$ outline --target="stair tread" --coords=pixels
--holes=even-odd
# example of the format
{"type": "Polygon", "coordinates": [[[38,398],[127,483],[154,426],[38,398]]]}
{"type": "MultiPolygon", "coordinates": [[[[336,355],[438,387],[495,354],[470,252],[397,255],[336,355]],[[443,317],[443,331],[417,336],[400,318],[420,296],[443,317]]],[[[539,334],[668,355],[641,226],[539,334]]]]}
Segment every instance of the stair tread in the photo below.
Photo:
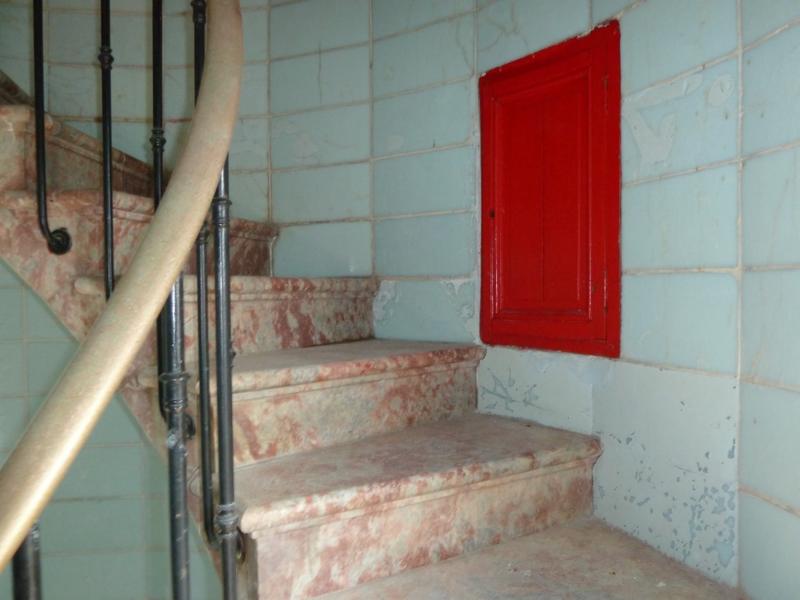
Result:
{"type": "Polygon", "coordinates": [[[430,495],[476,483],[594,458],[600,454],[600,443],[593,437],[551,428],[528,422],[492,415],[472,414],[460,418],[436,422],[343,444],[270,459],[237,469],[237,501],[243,510],[241,529],[246,532],[365,508],[372,505],[430,495]]]}
{"type": "Polygon", "coordinates": [[[444,598],[457,598],[461,600],[521,600],[562,598],[566,597],[671,600],[724,600],[738,597],[734,590],[710,580],[658,552],[637,540],[592,518],[584,518],[540,532],[439,563],[411,570],[363,584],[351,589],[327,594],[321,597],[327,600],[372,600],[376,598],[387,600],[440,600],[444,598]]]}
{"type": "Polygon", "coordinates": [[[469,344],[373,339],[299,348],[274,350],[238,356],[235,361],[233,376],[235,391],[240,392],[366,376],[413,368],[428,367],[432,365],[473,361],[477,362],[485,352],[482,347],[469,344]]]}

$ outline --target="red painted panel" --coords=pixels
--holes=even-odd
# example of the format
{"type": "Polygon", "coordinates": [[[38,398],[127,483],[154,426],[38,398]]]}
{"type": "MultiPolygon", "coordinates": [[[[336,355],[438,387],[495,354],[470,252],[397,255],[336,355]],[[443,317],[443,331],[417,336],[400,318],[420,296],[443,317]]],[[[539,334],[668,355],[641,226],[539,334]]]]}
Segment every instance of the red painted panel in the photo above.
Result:
{"type": "Polygon", "coordinates": [[[620,81],[618,24],[614,21],[582,37],[572,39],[490,71],[480,79],[482,154],[482,244],[481,337],[485,343],[559,350],[615,357],[619,355],[620,323],[620,81]]]}

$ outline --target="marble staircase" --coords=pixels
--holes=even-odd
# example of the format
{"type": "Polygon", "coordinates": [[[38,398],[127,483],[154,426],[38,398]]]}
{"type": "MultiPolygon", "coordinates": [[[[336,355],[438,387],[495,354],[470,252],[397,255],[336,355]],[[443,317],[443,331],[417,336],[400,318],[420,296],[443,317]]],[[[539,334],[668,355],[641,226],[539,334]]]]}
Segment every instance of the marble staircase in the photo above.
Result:
{"type": "MultiPolygon", "coordinates": [[[[476,412],[476,368],[485,351],[475,345],[374,339],[372,305],[377,289],[373,278],[271,278],[269,264],[274,230],[268,225],[237,220],[232,227],[232,325],[235,357],[233,379],[236,490],[245,544],[239,583],[242,597],[264,600],[307,598],[339,593],[351,598],[460,598],[423,590],[418,580],[401,579],[397,590],[410,590],[406,596],[392,591],[395,579],[440,566],[455,569],[494,545],[577,520],[592,512],[592,468],[602,450],[596,438],[476,412]]],[[[7,125],[0,138],[0,256],[38,293],[79,341],[103,308],[99,144],[49,118],[48,142],[52,155],[50,214],[52,227],[66,226],[73,236],[73,250],[62,258],[49,254],[36,226],[36,205],[32,185],[32,114],[26,106],[0,106],[0,120],[7,125]]],[[[152,216],[148,167],[118,152],[115,156],[115,230],[118,272],[123,274],[152,216]]],[[[157,404],[154,346],[152,338],[139,356],[119,392],[157,449],[164,447],[165,432],[157,404]]],[[[187,370],[196,372],[196,278],[185,275],[187,370]]],[[[196,485],[189,494],[196,522],[201,522],[196,485]]],[[[190,445],[190,466],[199,465],[195,440],[190,445]]]]}

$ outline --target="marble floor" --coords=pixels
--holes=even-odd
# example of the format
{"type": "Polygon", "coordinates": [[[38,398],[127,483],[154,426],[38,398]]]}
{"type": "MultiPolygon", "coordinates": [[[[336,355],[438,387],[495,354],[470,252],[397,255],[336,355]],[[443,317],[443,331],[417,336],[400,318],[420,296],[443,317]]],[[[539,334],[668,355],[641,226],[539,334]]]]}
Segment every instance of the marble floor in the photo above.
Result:
{"type": "Polygon", "coordinates": [[[532,535],[434,565],[404,572],[398,575],[325,596],[325,600],[520,600],[525,599],[560,600],[735,600],[743,597],[735,590],[718,584],[668,558],[635,539],[594,519],[585,518],[532,535]]]}

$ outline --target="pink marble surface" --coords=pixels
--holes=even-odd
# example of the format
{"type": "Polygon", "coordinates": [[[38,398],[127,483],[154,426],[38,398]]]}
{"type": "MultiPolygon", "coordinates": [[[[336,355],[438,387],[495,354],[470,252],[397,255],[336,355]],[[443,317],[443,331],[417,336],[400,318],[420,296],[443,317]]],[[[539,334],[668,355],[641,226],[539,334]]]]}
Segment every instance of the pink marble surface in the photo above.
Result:
{"type": "MultiPolygon", "coordinates": [[[[45,124],[46,130],[48,185],[52,190],[100,189],[102,180],[101,164],[102,148],[100,141],[64,124],[58,119],[47,114],[45,124]]],[[[0,177],[0,189],[34,190],[36,170],[33,109],[28,105],[0,105],[0,155],[3,159],[4,171],[14,172],[13,178],[0,177]],[[12,162],[7,150],[13,147],[15,157],[12,162]]],[[[152,189],[149,165],[114,149],[112,153],[114,189],[134,194],[149,195],[152,189]]]]}
{"type": "MultiPolygon", "coordinates": [[[[234,349],[240,355],[269,350],[313,346],[368,338],[372,336],[372,305],[377,283],[371,278],[311,279],[290,279],[244,276],[238,276],[231,279],[232,323],[232,334],[234,349]]],[[[196,282],[195,278],[186,278],[185,283],[186,296],[185,313],[187,340],[187,361],[197,360],[192,347],[197,325],[196,282]]],[[[210,294],[210,332],[212,339],[215,321],[213,306],[213,294],[210,294]]]]}
{"type": "MultiPolygon", "coordinates": [[[[234,399],[234,443],[236,463],[241,465],[268,458],[316,448],[327,447],[421,424],[462,416],[475,409],[477,402],[476,367],[482,351],[473,347],[452,348],[437,355],[422,344],[417,356],[406,354],[389,368],[386,364],[389,360],[382,356],[373,361],[374,370],[365,365],[354,369],[347,363],[339,361],[340,371],[322,368],[317,371],[324,377],[308,378],[306,383],[240,392],[238,386],[234,399]],[[427,366],[409,367],[416,359],[427,366]]],[[[376,354],[374,339],[362,343],[371,347],[376,354]]]]}
{"type": "Polygon", "coordinates": [[[464,600],[545,600],[566,599],[667,600],[732,600],[745,597],[741,593],[712,581],[661,554],[637,540],[594,519],[584,518],[439,564],[409,571],[348,590],[324,595],[324,600],[441,600],[445,598],[464,600]]]}
{"type": "MultiPolygon", "coordinates": [[[[271,262],[270,258],[273,244],[277,234],[277,229],[272,225],[265,223],[233,218],[230,222],[230,272],[235,275],[256,276],[269,276],[271,271],[271,262]]],[[[214,254],[214,237],[210,232],[208,239],[207,259],[206,263],[207,273],[212,275],[215,271],[214,254]]],[[[186,265],[186,273],[192,274],[196,272],[196,258],[193,251],[186,265]]],[[[209,231],[213,232],[209,220],[209,231]]]]}
{"type": "Polygon", "coordinates": [[[245,509],[242,528],[251,535],[250,548],[257,556],[256,574],[258,598],[273,599],[313,597],[432,563],[544,529],[588,513],[591,508],[591,468],[600,451],[595,439],[497,417],[474,415],[326,450],[276,459],[237,470],[239,496],[245,509]]]}
{"type": "Polygon", "coordinates": [[[466,362],[476,364],[485,355],[485,349],[479,346],[452,343],[365,339],[361,341],[331,344],[306,348],[296,348],[243,355],[236,360],[235,385],[237,392],[242,392],[360,377],[386,374],[403,370],[466,362]]]}
{"type": "Polygon", "coordinates": [[[433,423],[320,450],[281,457],[241,468],[237,472],[237,494],[243,511],[242,530],[260,537],[265,529],[329,516],[481,482],[584,460],[595,460],[601,450],[596,438],[545,427],[531,423],[488,415],[473,414],[461,418],[433,423]]]}

